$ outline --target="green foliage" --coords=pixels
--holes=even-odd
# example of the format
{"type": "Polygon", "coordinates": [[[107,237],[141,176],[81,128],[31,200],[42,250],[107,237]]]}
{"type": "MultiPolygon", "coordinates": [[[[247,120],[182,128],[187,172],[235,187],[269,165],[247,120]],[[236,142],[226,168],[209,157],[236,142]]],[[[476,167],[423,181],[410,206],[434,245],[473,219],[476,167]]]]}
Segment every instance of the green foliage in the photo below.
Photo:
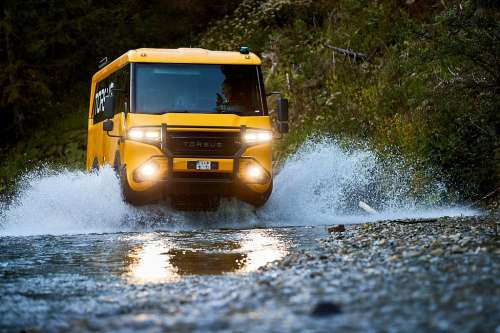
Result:
{"type": "MultiPolygon", "coordinates": [[[[397,151],[423,170],[430,166],[437,169],[453,190],[461,192],[464,198],[475,198],[500,186],[499,108],[500,104],[500,14],[498,3],[490,0],[443,1],[435,0],[410,1],[314,0],[179,0],[146,2],[135,0],[96,3],[92,1],[29,0],[24,2],[5,1],[0,14],[0,127],[0,188],[22,170],[44,160],[80,167],[84,160],[88,82],[97,61],[102,56],[115,57],[129,49],[144,47],[200,46],[212,49],[235,50],[244,44],[262,56],[267,89],[282,91],[291,101],[291,133],[277,144],[277,158],[283,159],[311,135],[329,135],[356,141],[367,141],[373,147],[383,152],[397,151]],[[334,51],[331,46],[366,54],[367,62],[334,51]]],[[[414,186],[425,181],[425,174],[414,186]]]]}
{"type": "Polygon", "coordinates": [[[282,90],[291,100],[292,131],[278,146],[277,156],[282,158],[295,149],[311,134],[316,133],[367,141],[382,152],[391,147],[411,160],[415,165],[439,169],[452,189],[461,192],[465,198],[486,193],[500,186],[499,131],[500,16],[498,6],[487,2],[462,1],[446,2],[437,1],[407,2],[393,1],[369,2],[358,0],[319,1],[268,0],[264,1],[244,1],[232,16],[225,18],[203,35],[202,45],[208,47],[221,46],[226,49],[233,49],[240,44],[249,45],[263,56],[268,90],[282,90]],[[333,52],[329,45],[368,54],[368,61],[364,62],[333,52]]]}
{"type": "Polygon", "coordinates": [[[85,162],[85,155],[87,131],[87,108],[81,108],[73,112],[67,113],[68,109],[65,106],[54,109],[59,114],[52,119],[61,118],[49,124],[32,129],[29,134],[29,139],[20,141],[14,148],[0,153],[0,192],[12,189],[16,182],[18,176],[27,171],[43,165],[63,166],[67,168],[83,169],[85,162]]]}
{"type": "MultiPolygon", "coordinates": [[[[105,56],[112,59],[131,49],[142,47],[168,47],[189,46],[196,41],[196,35],[204,29],[211,20],[223,17],[237,5],[237,0],[219,0],[207,2],[203,0],[177,0],[144,2],[139,0],[115,1],[94,1],[28,0],[24,1],[6,0],[0,4],[0,124],[0,148],[14,143],[28,134],[29,129],[39,125],[40,118],[60,103],[77,84],[86,83],[85,88],[77,92],[79,98],[89,93],[88,82],[93,73],[97,71],[97,63],[105,56]]],[[[80,105],[72,105],[73,110],[80,105]]]]}
{"type": "Polygon", "coordinates": [[[23,1],[7,0],[0,3],[0,193],[24,170],[33,168],[43,161],[68,166],[83,167],[85,157],[87,109],[90,78],[97,70],[97,63],[105,56],[112,59],[131,49],[142,47],[175,47],[194,45],[196,37],[212,20],[221,18],[237,6],[238,0],[217,0],[208,2],[203,0],[177,0],[144,2],[139,0],[115,1],[93,1],[29,0],[23,1]]]}

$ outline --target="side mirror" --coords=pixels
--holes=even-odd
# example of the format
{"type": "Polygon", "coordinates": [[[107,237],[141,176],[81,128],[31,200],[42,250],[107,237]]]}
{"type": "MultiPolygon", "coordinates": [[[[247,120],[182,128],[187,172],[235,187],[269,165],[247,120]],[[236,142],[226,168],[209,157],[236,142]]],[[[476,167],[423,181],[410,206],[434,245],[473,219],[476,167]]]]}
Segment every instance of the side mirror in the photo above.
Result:
{"type": "Polygon", "coordinates": [[[280,133],[288,133],[289,131],[288,118],[289,120],[288,101],[288,100],[284,98],[280,97],[278,100],[278,107],[277,112],[278,112],[277,116],[279,123],[279,127],[278,129],[280,133]]]}
{"type": "Polygon", "coordinates": [[[103,122],[103,131],[108,132],[112,131],[114,126],[114,124],[112,120],[108,119],[103,122]]]}
{"type": "Polygon", "coordinates": [[[115,97],[116,96],[110,95],[106,97],[104,104],[104,115],[106,119],[109,119],[113,118],[114,114],[115,98],[115,97]]]}
{"type": "Polygon", "coordinates": [[[278,116],[277,114],[278,121],[283,122],[287,122],[289,117],[288,106],[288,100],[285,98],[280,97],[278,100],[278,110],[277,108],[278,116]]]}

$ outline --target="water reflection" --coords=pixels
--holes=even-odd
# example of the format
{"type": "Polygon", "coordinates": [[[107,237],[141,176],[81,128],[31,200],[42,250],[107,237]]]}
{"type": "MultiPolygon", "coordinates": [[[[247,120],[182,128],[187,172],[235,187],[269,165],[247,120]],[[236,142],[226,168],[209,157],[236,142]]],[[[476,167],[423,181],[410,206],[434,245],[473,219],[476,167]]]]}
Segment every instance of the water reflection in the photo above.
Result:
{"type": "Polygon", "coordinates": [[[179,250],[173,249],[169,251],[170,259],[170,263],[177,269],[177,273],[181,275],[213,275],[228,272],[235,272],[239,270],[244,263],[246,255],[241,253],[235,253],[213,252],[215,253],[187,250],[179,250]]]}
{"type": "Polygon", "coordinates": [[[127,276],[127,280],[132,283],[142,284],[147,283],[157,283],[172,282],[178,279],[178,275],[175,268],[170,264],[169,257],[166,253],[170,247],[162,240],[146,242],[142,245],[132,249],[129,255],[127,276]]]}
{"type": "Polygon", "coordinates": [[[136,246],[132,247],[128,253],[125,270],[125,278],[131,283],[137,284],[173,282],[185,275],[214,275],[226,273],[241,273],[254,271],[270,262],[282,258],[287,252],[286,243],[268,230],[247,230],[236,232],[214,232],[210,234],[202,233],[186,235],[155,235],[149,239],[141,239],[136,246]]]}
{"type": "Polygon", "coordinates": [[[277,238],[272,236],[267,232],[263,230],[251,230],[249,234],[245,237],[241,243],[241,249],[246,255],[245,263],[241,268],[241,272],[249,272],[254,271],[268,263],[278,260],[285,256],[287,252],[287,249],[284,242],[281,241],[277,238]]]}

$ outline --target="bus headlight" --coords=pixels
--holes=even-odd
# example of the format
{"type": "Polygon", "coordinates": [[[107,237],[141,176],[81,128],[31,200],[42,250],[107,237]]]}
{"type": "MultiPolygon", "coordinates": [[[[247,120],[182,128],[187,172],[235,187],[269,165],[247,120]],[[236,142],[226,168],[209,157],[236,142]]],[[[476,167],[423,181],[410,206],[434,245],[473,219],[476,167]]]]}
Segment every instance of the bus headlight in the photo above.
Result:
{"type": "Polygon", "coordinates": [[[242,159],[240,162],[240,177],[244,182],[252,184],[265,184],[270,181],[270,177],[268,172],[261,166],[257,163],[249,159],[242,159]]]}
{"type": "Polygon", "coordinates": [[[253,165],[249,167],[246,172],[246,175],[248,179],[254,182],[258,182],[263,180],[265,174],[261,167],[254,165],[253,165]]]}
{"type": "Polygon", "coordinates": [[[135,170],[134,175],[134,180],[137,182],[141,182],[151,180],[155,180],[158,176],[160,169],[159,165],[155,162],[153,161],[149,161],[144,164],[135,170]]]}
{"type": "Polygon", "coordinates": [[[153,142],[159,142],[161,139],[161,128],[159,127],[133,127],[135,128],[131,128],[128,132],[128,136],[127,137],[132,140],[138,141],[153,142]]]}
{"type": "Polygon", "coordinates": [[[246,143],[252,144],[263,143],[267,143],[271,141],[272,139],[272,132],[270,131],[257,131],[249,130],[244,133],[243,137],[243,141],[246,143]]]}

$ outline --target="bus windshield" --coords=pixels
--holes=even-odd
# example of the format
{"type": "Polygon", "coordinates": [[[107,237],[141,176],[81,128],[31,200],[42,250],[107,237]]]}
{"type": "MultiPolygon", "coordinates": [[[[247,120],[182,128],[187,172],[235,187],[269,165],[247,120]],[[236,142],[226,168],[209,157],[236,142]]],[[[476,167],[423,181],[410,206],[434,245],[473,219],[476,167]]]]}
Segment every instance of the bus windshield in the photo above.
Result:
{"type": "Polygon", "coordinates": [[[201,64],[156,64],[136,63],[135,68],[135,112],[147,114],[182,113],[203,113],[234,114],[246,116],[257,116],[265,114],[265,100],[262,95],[263,91],[260,78],[260,72],[258,67],[254,65],[223,65],[201,64]]]}

